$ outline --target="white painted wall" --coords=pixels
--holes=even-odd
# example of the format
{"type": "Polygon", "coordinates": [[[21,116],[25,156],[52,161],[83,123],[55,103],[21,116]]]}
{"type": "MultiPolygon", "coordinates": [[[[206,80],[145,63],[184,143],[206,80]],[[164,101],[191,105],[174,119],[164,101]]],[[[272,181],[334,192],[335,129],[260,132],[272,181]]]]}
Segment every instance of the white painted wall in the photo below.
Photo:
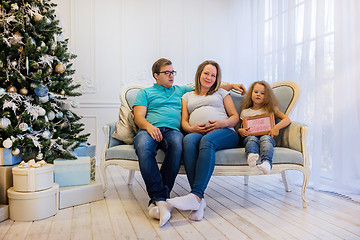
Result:
{"type": "Polygon", "coordinates": [[[101,129],[104,124],[116,121],[120,104],[119,95],[120,89],[125,85],[131,83],[138,83],[151,85],[154,81],[151,75],[151,66],[158,58],[163,57],[171,59],[177,72],[176,83],[180,85],[194,81],[194,76],[198,65],[203,61],[209,59],[217,61],[222,66],[223,76],[223,81],[248,85],[255,80],[255,40],[252,29],[254,25],[251,20],[252,0],[97,0],[53,0],[57,4],[56,13],[62,27],[64,38],[69,38],[70,42],[69,51],[78,55],[74,63],[75,73],[74,80],[81,83],[83,95],[77,99],[80,107],[75,111],[83,116],[83,121],[86,125],[85,131],[92,133],[89,142],[97,145],[97,163],[103,146],[104,136],[101,129]]]}

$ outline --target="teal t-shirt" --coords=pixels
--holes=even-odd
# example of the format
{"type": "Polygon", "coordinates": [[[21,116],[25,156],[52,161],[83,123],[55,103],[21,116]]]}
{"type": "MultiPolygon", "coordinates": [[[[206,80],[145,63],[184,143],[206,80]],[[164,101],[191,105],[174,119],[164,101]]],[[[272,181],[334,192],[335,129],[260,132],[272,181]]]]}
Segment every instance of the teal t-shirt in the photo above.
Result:
{"type": "Polygon", "coordinates": [[[175,85],[169,88],[168,88],[155,84],[151,87],[142,89],[138,92],[133,106],[142,105],[147,107],[147,112],[145,117],[147,121],[151,124],[156,127],[165,127],[173,129],[180,130],[181,118],[181,98],[185,93],[193,90],[193,87],[187,86],[179,86],[175,85]]]}

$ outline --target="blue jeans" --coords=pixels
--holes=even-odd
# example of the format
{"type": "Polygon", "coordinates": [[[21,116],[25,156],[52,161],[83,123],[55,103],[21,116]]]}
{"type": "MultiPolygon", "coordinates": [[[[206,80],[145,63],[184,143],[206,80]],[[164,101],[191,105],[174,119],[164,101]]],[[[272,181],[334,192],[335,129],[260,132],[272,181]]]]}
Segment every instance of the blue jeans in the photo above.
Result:
{"type": "Polygon", "coordinates": [[[189,183],[191,188],[191,192],[201,198],[204,198],[204,193],[213,172],[215,164],[215,151],[223,149],[232,148],[238,146],[238,136],[236,132],[227,128],[217,129],[205,135],[197,133],[191,133],[185,136],[183,142],[183,149],[184,147],[183,155],[184,165],[189,183]]]}
{"type": "Polygon", "coordinates": [[[272,160],[274,151],[275,143],[275,139],[268,135],[264,135],[260,136],[249,136],[244,139],[245,150],[247,157],[249,153],[259,154],[261,159],[261,162],[266,161],[270,163],[271,168],[272,166],[272,160]],[[260,150],[260,155],[259,153],[260,150]]]}
{"type": "Polygon", "coordinates": [[[182,152],[182,145],[183,135],[180,131],[164,127],[160,127],[163,138],[162,142],[157,142],[150,136],[146,130],[140,130],[134,139],[134,146],[139,162],[140,171],[146,186],[146,189],[150,198],[149,204],[154,203],[157,201],[164,201],[170,197],[170,192],[173,186],[180,167],[182,152]],[[161,149],[166,153],[160,171],[155,157],[157,153],[157,149],[161,149]]]}

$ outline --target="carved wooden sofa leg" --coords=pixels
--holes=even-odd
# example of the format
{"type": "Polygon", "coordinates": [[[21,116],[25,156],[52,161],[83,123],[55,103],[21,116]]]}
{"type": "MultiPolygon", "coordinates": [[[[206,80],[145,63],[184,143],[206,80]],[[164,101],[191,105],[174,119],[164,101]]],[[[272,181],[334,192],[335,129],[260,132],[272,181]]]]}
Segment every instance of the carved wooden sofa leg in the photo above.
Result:
{"type": "Polygon", "coordinates": [[[289,184],[288,181],[286,177],[286,171],[282,171],[284,172],[281,172],[282,179],[284,184],[285,190],[286,192],[290,192],[292,190],[289,188],[289,184]]]}
{"type": "Polygon", "coordinates": [[[249,176],[244,176],[244,185],[247,186],[248,186],[249,178],[249,176]]]}
{"type": "Polygon", "coordinates": [[[133,182],[135,171],[136,170],[129,170],[128,181],[128,185],[131,186],[133,182]]]}

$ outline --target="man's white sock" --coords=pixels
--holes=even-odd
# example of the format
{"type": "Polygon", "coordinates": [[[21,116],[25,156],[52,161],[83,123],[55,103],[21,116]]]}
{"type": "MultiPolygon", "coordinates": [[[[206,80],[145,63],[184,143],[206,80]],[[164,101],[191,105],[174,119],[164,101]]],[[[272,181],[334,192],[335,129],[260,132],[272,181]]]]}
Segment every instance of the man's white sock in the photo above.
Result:
{"type": "Polygon", "coordinates": [[[167,199],[167,202],[174,207],[180,210],[198,210],[200,206],[200,204],[197,199],[196,195],[192,193],[189,194],[181,197],[176,197],[171,199],[167,199]]]}
{"type": "Polygon", "coordinates": [[[148,207],[149,216],[155,219],[160,219],[159,207],[152,203],[152,205],[151,203],[148,207]]]}
{"type": "Polygon", "coordinates": [[[191,211],[190,216],[189,214],[189,219],[194,221],[198,221],[202,220],[204,215],[204,211],[206,207],[206,203],[204,199],[205,198],[201,199],[200,205],[199,209],[195,211],[191,211]]]}
{"type": "Polygon", "coordinates": [[[171,209],[172,209],[166,201],[157,201],[156,204],[158,206],[159,210],[159,226],[162,227],[168,222],[171,217],[171,209]]]}

